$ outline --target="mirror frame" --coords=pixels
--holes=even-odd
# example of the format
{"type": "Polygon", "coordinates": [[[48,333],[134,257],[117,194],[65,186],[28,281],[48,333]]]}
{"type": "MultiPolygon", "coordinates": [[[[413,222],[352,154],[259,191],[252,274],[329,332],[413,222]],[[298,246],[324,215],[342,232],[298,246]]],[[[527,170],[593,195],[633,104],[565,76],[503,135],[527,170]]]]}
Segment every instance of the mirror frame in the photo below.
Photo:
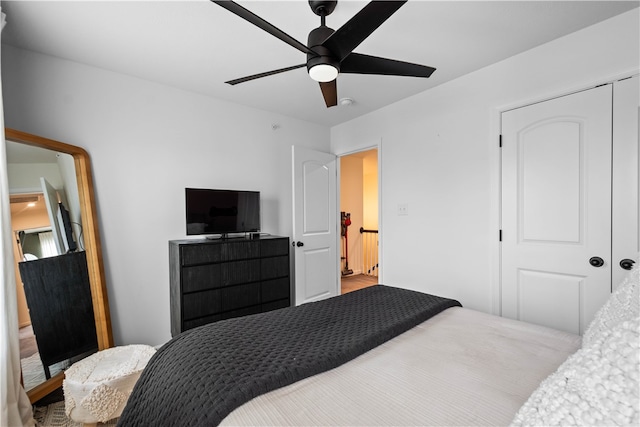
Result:
{"type": "MultiPolygon", "coordinates": [[[[114,347],[110,314],[100,239],[89,153],[83,148],[8,128],[5,128],[5,140],[15,142],[68,154],[73,157],[78,188],[82,221],[84,243],[87,261],[95,321],[98,345],[99,350],[114,347]]],[[[61,372],[37,386],[26,392],[31,402],[36,402],[63,385],[64,372],[61,372]]]]}

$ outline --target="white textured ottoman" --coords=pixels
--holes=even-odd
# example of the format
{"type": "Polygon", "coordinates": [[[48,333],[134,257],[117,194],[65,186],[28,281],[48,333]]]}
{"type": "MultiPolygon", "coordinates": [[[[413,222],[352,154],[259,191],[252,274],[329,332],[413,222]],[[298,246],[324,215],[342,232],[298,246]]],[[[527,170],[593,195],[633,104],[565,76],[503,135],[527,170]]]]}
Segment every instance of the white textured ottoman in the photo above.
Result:
{"type": "Polygon", "coordinates": [[[103,350],[77,362],[65,371],[63,386],[66,413],[72,420],[86,424],[94,424],[98,422],[104,422],[120,416],[131,392],[142,371],[151,357],[156,351],[153,347],[145,345],[131,345],[110,348],[103,350]]]}

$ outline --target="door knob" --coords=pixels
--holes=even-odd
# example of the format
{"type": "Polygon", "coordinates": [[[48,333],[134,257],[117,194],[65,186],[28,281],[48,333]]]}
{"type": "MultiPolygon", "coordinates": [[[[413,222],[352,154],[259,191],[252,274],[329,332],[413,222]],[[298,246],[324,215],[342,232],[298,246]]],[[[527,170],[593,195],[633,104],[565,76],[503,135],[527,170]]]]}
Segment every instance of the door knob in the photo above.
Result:
{"type": "Polygon", "coordinates": [[[593,257],[589,259],[589,263],[594,267],[600,267],[604,265],[604,261],[602,258],[598,257],[593,257]]]}
{"type": "Polygon", "coordinates": [[[624,259],[619,262],[620,267],[626,270],[631,270],[635,261],[630,259],[624,259]]]}
{"type": "Polygon", "coordinates": [[[296,244],[297,247],[301,247],[304,246],[304,243],[300,241],[299,240],[296,244]]]}

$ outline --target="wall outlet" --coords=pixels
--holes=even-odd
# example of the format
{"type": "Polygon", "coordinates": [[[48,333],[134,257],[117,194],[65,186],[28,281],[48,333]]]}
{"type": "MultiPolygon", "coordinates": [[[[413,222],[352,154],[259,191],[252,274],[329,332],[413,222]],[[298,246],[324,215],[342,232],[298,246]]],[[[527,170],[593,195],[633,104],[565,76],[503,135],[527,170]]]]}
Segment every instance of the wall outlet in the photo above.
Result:
{"type": "Polygon", "coordinates": [[[408,204],[406,203],[401,203],[403,204],[398,204],[398,210],[397,212],[399,216],[404,216],[408,215],[408,204]]]}

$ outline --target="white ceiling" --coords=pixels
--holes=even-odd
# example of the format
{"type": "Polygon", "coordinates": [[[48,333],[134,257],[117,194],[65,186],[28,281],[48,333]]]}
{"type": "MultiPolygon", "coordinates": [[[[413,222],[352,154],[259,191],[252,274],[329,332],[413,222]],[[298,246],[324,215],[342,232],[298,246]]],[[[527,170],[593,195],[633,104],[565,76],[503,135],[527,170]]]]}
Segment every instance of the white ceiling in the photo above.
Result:
{"type": "MultiPolygon", "coordinates": [[[[356,101],[352,106],[325,107],[318,84],[310,79],[303,68],[233,86],[223,83],[228,80],[306,62],[304,54],[209,1],[2,1],[2,11],[7,14],[7,25],[2,34],[3,43],[105,69],[328,126],[339,124],[590,25],[637,7],[639,1],[409,1],[357,48],[356,52],[433,66],[437,69],[430,79],[346,74],[338,76],[338,98],[350,97],[356,101]]],[[[308,32],[320,24],[320,18],[311,11],[307,1],[238,1],[245,7],[306,45],[308,32]]],[[[342,0],[327,21],[327,26],[337,29],[365,5],[364,1],[342,0]]]]}
{"type": "Polygon", "coordinates": [[[7,164],[28,163],[57,163],[57,152],[37,147],[30,146],[25,144],[11,141],[6,141],[6,150],[7,158],[6,160],[7,164]]]}

